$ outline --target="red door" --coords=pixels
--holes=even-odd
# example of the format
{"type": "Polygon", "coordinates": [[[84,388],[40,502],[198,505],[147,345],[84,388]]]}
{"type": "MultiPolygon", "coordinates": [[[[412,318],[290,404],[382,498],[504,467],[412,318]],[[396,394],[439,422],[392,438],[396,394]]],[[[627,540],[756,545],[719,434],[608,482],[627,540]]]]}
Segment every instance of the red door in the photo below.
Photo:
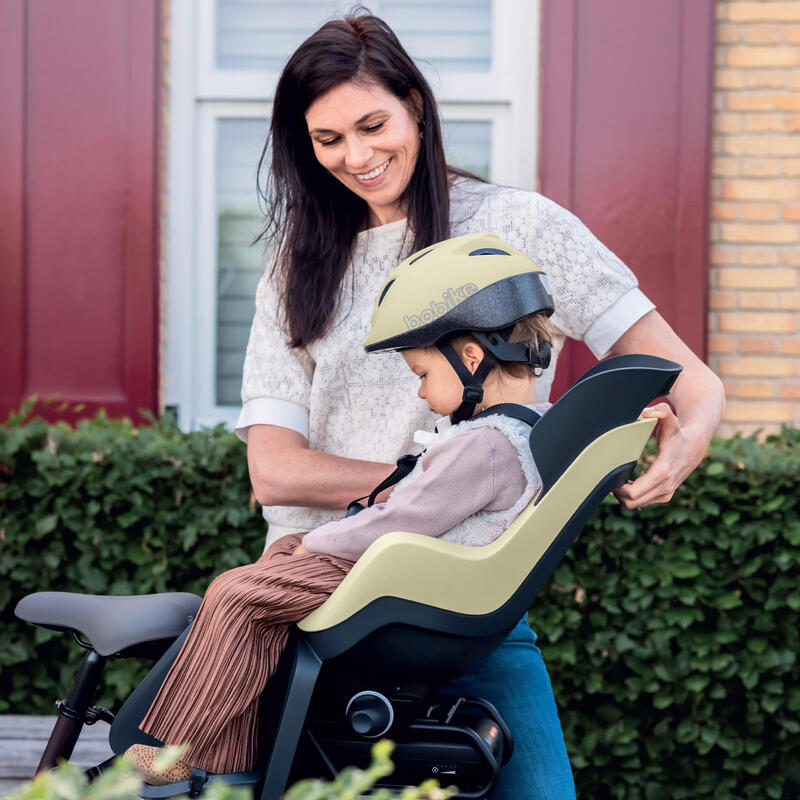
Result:
{"type": "MultiPolygon", "coordinates": [[[[636,273],[643,291],[687,344],[703,358],[706,352],[710,149],[711,134],[714,0],[591,0],[543,0],[542,13],[541,192],[573,212],[636,273]]],[[[584,345],[568,342],[559,362],[552,400],[596,360],[584,345]]]]}
{"type": "MultiPolygon", "coordinates": [[[[158,137],[160,0],[2,0],[0,10],[0,266],[0,420],[30,394],[86,405],[82,417],[103,406],[113,415],[137,416],[140,409],[156,410],[158,397],[158,137]]],[[[52,405],[46,413],[48,417],[75,418],[75,411],[58,411],[52,405]]]]}

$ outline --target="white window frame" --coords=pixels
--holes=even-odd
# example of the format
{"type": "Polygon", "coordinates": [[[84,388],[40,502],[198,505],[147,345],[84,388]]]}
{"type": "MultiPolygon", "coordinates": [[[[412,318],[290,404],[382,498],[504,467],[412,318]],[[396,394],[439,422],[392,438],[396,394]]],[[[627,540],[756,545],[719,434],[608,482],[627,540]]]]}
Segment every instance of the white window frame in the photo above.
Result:
{"type": "MultiPolygon", "coordinates": [[[[216,276],[217,230],[215,181],[217,120],[267,118],[279,74],[215,68],[215,0],[172,0],[170,5],[169,96],[167,162],[166,321],[165,404],[177,407],[179,425],[186,430],[223,423],[232,429],[240,408],[216,405],[216,276]]],[[[429,76],[443,119],[491,122],[491,181],[533,190],[537,182],[539,0],[492,0],[492,66],[489,72],[463,72],[429,76]]]]}

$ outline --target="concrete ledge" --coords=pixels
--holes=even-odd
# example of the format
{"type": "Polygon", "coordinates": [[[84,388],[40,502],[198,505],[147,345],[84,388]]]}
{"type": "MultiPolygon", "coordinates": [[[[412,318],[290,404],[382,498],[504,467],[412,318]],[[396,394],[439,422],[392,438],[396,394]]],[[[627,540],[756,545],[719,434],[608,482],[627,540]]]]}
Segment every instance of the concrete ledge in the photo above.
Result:
{"type": "MultiPolygon", "coordinates": [[[[31,778],[38,764],[56,718],[46,716],[0,715],[0,798],[25,781],[31,778]]],[[[78,741],[71,762],[86,768],[100,763],[113,755],[108,743],[109,724],[99,722],[92,726],[85,726],[78,741]]]]}

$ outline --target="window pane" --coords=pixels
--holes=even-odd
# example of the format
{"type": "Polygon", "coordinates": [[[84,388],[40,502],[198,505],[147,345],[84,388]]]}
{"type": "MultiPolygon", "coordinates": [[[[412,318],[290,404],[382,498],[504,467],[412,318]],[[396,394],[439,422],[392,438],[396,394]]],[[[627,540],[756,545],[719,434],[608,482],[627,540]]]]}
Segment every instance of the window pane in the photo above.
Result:
{"type": "Polygon", "coordinates": [[[463,121],[443,120],[443,135],[447,160],[449,164],[469,171],[487,180],[490,180],[491,164],[491,147],[492,123],[488,121],[463,121]]]}
{"type": "MultiPolygon", "coordinates": [[[[326,21],[351,9],[354,3],[328,0],[216,0],[216,62],[219,69],[252,70],[279,72],[290,55],[299,44],[326,21]]],[[[488,71],[491,66],[491,39],[492,35],[491,0],[379,0],[370,4],[370,9],[387,21],[411,55],[420,62],[424,71],[488,71]]]]}
{"type": "Polygon", "coordinates": [[[224,119],[217,122],[216,183],[216,203],[218,243],[217,264],[217,309],[216,404],[239,406],[243,361],[253,313],[256,287],[264,268],[264,246],[260,243],[251,245],[262,224],[262,216],[259,212],[256,189],[256,173],[259,157],[266,137],[269,121],[264,119],[224,119]]]}

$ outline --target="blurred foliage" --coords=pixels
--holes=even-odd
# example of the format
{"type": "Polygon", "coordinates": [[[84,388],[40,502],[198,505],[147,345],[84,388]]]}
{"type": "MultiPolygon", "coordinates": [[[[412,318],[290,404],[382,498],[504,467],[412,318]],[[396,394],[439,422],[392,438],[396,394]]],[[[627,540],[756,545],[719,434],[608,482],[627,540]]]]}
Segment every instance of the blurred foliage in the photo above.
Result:
{"type": "MultiPolygon", "coordinates": [[[[800,633],[800,431],[786,427],[779,436],[713,440],[709,455],[667,504],[629,513],[610,498],[603,503],[535,603],[530,616],[551,675],[580,797],[655,800],[666,798],[800,798],[800,633]]],[[[250,492],[244,446],[221,428],[185,434],[168,418],[140,427],[100,415],[73,428],[27,419],[25,408],[0,429],[0,675],[5,690],[0,698],[0,713],[52,713],[53,700],[66,694],[83,653],[67,636],[23,623],[13,616],[14,605],[23,595],[42,589],[109,594],[191,591],[201,594],[215,574],[258,558],[264,543],[264,523],[250,492]]],[[[108,663],[101,703],[116,708],[140,680],[147,665],[125,659],[108,663]]]]}
{"type": "Polygon", "coordinates": [[[760,443],[753,437],[712,441],[709,455],[667,504],[626,512],[610,497],[593,517],[529,613],[551,676],[580,797],[659,800],[674,798],[800,798],[800,570],[800,430],[788,428],[760,443]]]}
{"type": "MultiPolygon", "coordinates": [[[[113,765],[90,784],[81,768],[64,763],[54,770],[42,773],[7,796],[8,800],[137,800],[142,783],[132,764],[124,757],[116,760],[113,765]]],[[[284,796],[286,800],[352,800],[373,787],[376,781],[392,772],[393,766],[390,757],[394,745],[386,739],[374,745],[372,764],[365,770],[349,767],[342,771],[334,781],[306,780],[295,784],[284,796]]],[[[369,795],[376,800],[448,800],[455,792],[451,789],[440,789],[436,780],[430,780],[417,787],[410,787],[400,792],[381,789],[369,795]]],[[[234,786],[213,778],[201,796],[207,800],[251,800],[252,792],[248,787],[234,786]]],[[[167,768],[179,758],[184,748],[167,748],[158,767],[167,768]]]]}
{"type": "MultiPolygon", "coordinates": [[[[213,577],[226,570],[256,560],[263,550],[266,528],[260,509],[251,496],[244,445],[222,427],[187,434],[180,431],[171,416],[137,428],[128,420],[111,420],[100,414],[73,427],[34,419],[25,424],[26,407],[0,429],[0,679],[5,690],[0,695],[0,713],[52,713],[53,700],[67,692],[84,652],[66,635],[19,621],[13,613],[17,601],[33,591],[46,590],[121,595],[185,590],[202,595],[213,577]]],[[[150,664],[131,660],[110,660],[105,669],[105,687],[97,702],[115,708],[141,680],[150,664]]]]}

